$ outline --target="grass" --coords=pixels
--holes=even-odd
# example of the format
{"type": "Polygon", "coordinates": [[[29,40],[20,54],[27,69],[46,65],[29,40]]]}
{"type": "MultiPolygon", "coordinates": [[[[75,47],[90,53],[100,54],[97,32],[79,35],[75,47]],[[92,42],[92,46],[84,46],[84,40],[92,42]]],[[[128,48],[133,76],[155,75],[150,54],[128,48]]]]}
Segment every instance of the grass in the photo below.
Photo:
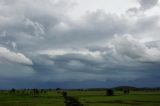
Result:
{"type": "MultiPolygon", "coordinates": [[[[160,106],[160,91],[152,91],[148,92],[142,91],[131,91],[130,94],[123,94],[123,92],[117,91],[114,96],[105,96],[105,91],[68,91],[68,95],[72,97],[78,98],[79,101],[85,105],[83,106],[160,106]]],[[[48,91],[47,93],[41,94],[35,96],[18,94],[11,94],[4,92],[0,92],[0,106],[65,106],[64,101],[64,99],[60,93],[59,94],[55,91],[48,91]]]]}

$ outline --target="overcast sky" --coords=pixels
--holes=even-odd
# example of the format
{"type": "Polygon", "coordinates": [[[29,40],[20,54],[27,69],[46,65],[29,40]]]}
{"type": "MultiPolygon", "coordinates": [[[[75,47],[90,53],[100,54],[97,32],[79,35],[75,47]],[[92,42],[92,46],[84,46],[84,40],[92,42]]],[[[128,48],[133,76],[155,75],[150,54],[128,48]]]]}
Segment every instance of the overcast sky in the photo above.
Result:
{"type": "Polygon", "coordinates": [[[127,85],[143,87],[151,87],[160,86],[160,1],[156,0],[79,0],[0,0],[0,88],[10,88],[14,87],[18,88],[31,87],[37,87],[46,88],[55,87],[74,88],[97,87],[109,87],[123,85],[127,85]]]}

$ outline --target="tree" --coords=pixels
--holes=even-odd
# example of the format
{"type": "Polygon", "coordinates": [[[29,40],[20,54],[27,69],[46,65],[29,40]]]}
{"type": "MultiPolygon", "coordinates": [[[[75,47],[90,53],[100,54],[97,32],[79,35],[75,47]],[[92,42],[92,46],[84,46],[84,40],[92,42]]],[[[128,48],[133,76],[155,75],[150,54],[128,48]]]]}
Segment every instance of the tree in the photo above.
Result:
{"type": "Polygon", "coordinates": [[[56,88],[56,92],[57,91],[61,90],[61,88],[56,88]]]}
{"type": "Polygon", "coordinates": [[[64,98],[67,97],[67,92],[63,91],[62,94],[64,98]]]}
{"type": "Polygon", "coordinates": [[[124,90],[123,93],[125,94],[129,94],[130,90],[128,89],[126,90],[124,90]]]}
{"type": "Polygon", "coordinates": [[[109,96],[110,96],[114,95],[114,91],[111,89],[107,89],[106,91],[106,95],[109,96]]]}
{"type": "Polygon", "coordinates": [[[32,89],[31,92],[31,94],[35,95],[34,96],[39,94],[39,90],[37,89],[32,89]]]}
{"type": "Polygon", "coordinates": [[[16,91],[13,87],[10,91],[11,93],[15,93],[16,91]]]}
{"type": "Polygon", "coordinates": [[[60,93],[61,89],[62,88],[56,88],[57,93],[60,93]]]}

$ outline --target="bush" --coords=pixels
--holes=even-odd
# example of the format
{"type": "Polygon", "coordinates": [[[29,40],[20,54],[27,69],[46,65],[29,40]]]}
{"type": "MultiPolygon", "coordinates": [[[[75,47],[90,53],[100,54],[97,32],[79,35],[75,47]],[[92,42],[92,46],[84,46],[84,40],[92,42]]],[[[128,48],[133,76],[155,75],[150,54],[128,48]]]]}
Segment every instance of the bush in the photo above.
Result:
{"type": "Polygon", "coordinates": [[[79,102],[78,99],[70,96],[66,96],[68,97],[65,97],[65,105],[68,106],[84,106],[81,102],[80,104],[80,100],[79,102]]]}
{"type": "Polygon", "coordinates": [[[107,89],[106,94],[107,96],[111,96],[114,95],[114,91],[111,89],[107,89]]]}
{"type": "Polygon", "coordinates": [[[129,89],[125,90],[122,92],[125,94],[129,94],[130,90],[129,92],[129,89]]]}
{"type": "Polygon", "coordinates": [[[67,92],[63,91],[62,94],[65,100],[65,102],[64,100],[65,106],[84,106],[78,99],[67,95],[67,92]]]}
{"type": "Polygon", "coordinates": [[[56,88],[57,93],[61,93],[61,88],[56,88]]]}
{"type": "Polygon", "coordinates": [[[67,97],[67,92],[62,92],[63,97],[67,97]]]}
{"type": "Polygon", "coordinates": [[[10,93],[16,93],[16,89],[12,88],[10,91],[10,93]]]}

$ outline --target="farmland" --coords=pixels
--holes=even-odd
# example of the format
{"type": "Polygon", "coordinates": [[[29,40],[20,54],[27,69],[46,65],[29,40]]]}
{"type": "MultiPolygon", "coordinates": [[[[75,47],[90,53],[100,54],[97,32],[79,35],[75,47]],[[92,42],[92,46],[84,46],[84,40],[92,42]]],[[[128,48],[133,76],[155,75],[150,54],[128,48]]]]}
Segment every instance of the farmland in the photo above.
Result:
{"type": "MultiPolygon", "coordinates": [[[[98,91],[94,90],[90,91],[71,90],[73,91],[69,90],[71,91],[67,91],[67,95],[77,99],[77,100],[85,106],[160,106],[160,91],[130,91],[130,93],[128,94],[124,94],[123,91],[115,91],[115,94],[112,96],[106,96],[106,91],[104,90],[98,91]]],[[[45,92],[34,95],[32,95],[28,93],[21,93],[21,90],[17,91],[15,92],[17,93],[11,93],[8,91],[1,91],[0,94],[0,106],[65,106],[65,100],[60,91],[58,94],[56,90],[48,90],[45,92]]]]}

